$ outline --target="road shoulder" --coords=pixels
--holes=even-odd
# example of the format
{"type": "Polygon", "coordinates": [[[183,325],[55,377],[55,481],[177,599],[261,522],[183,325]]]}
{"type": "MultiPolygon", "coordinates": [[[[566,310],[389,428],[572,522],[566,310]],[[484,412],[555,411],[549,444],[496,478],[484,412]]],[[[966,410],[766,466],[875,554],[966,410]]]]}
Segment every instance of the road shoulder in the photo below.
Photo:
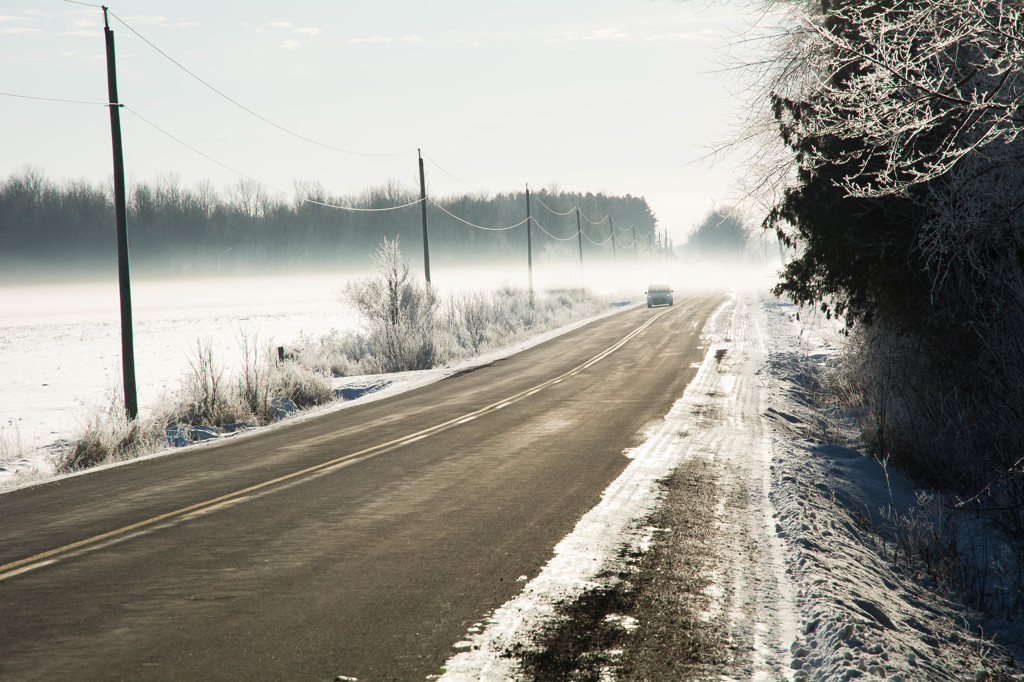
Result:
{"type": "Polygon", "coordinates": [[[669,672],[656,667],[668,659],[682,661],[698,676],[712,669],[730,669],[742,677],[782,678],[791,663],[790,647],[795,635],[793,599],[769,499],[770,441],[762,428],[763,388],[757,375],[766,357],[757,295],[734,293],[709,320],[703,331],[705,357],[696,376],[661,424],[651,429],[646,441],[633,452],[634,462],[606,492],[602,501],[556,549],[556,555],[537,578],[526,585],[521,595],[496,611],[485,625],[459,644],[463,651],[449,660],[442,680],[494,680],[527,677],[523,666],[544,665],[624,671],[631,665],[629,679],[658,678],[669,672]],[[566,642],[588,640],[570,664],[566,642]],[[687,633],[677,632],[684,623],[700,628],[687,633]]]}

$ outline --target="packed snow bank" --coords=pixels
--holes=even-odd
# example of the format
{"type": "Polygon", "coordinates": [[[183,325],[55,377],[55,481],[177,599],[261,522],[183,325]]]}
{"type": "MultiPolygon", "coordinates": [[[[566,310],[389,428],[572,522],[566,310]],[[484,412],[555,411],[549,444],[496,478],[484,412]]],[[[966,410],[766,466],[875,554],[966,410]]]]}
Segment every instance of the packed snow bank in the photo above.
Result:
{"type": "Polygon", "coordinates": [[[893,513],[910,520],[930,493],[916,488],[902,476],[858,451],[857,434],[851,425],[825,415],[817,371],[836,360],[841,337],[827,323],[797,323],[795,307],[766,299],[763,304],[770,342],[769,361],[763,373],[768,395],[766,418],[773,424],[773,467],[771,500],[778,511],[777,531],[788,547],[787,567],[795,583],[803,622],[792,652],[796,680],[846,680],[863,677],[899,680],[962,680],[1019,679],[1020,672],[996,642],[1020,646],[1020,627],[1005,623],[978,628],[979,618],[951,599],[937,594],[892,563],[880,536],[893,513]]]}

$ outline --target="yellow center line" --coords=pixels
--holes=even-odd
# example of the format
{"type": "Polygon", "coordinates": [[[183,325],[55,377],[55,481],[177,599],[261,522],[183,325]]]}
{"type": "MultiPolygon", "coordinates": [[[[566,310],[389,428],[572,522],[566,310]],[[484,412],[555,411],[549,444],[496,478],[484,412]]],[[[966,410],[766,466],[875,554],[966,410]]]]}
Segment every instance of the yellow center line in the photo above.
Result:
{"type": "Polygon", "coordinates": [[[408,435],[376,445],[232,492],[178,509],[0,566],[0,582],[7,579],[56,562],[60,556],[169,520],[194,515],[258,491],[305,476],[357,462],[433,435],[518,402],[585,370],[619,349],[664,315],[674,310],[670,308],[655,315],[607,349],[559,376],[476,410],[408,435]]]}

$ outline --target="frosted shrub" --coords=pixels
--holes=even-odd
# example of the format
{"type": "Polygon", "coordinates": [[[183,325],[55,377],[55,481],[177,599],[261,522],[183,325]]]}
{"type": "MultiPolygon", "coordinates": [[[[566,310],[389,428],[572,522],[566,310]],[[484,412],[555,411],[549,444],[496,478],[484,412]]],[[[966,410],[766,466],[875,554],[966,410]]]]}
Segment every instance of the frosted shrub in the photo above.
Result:
{"type": "Polygon", "coordinates": [[[452,297],[448,307],[448,328],[459,347],[475,352],[487,347],[493,338],[495,321],[494,310],[488,297],[481,292],[465,292],[452,297]]]}
{"type": "Polygon", "coordinates": [[[239,336],[239,343],[243,356],[243,373],[236,386],[238,398],[245,406],[250,414],[260,421],[266,421],[269,417],[270,386],[268,357],[269,349],[261,358],[258,347],[257,335],[250,336],[243,331],[239,336]]]}
{"type": "Polygon", "coordinates": [[[538,322],[546,327],[556,327],[565,324],[581,313],[581,308],[586,309],[584,305],[586,301],[585,292],[577,289],[559,289],[546,292],[542,299],[540,309],[543,315],[543,321],[538,322]]]}
{"type": "Polygon", "coordinates": [[[381,372],[392,372],[430,368],[439,360],[437,334],[440,328],[437,317],[438,301],[435,291],[413,279],[408,264],[403,261],[397,240],[391,241],[385,239],[372,259],[376,272],[373,276],[349,283],[343,291],[343,296],[362,316],[366,327],[368,344],[381,372]]]}
{"type": "Polygon", "coordinates": [[[123,400],[115,390],[107,407],[96,409],[79,433],[57,457],[55,464],[58,472],[65,473],[82,470],[105,463],[130,459],[155,450],[165,442],[161,424],[154,420],[138,419],[129,421],[124,411],[123,400]]]}
{"type": "Polygon", "coordinates": [[[0,463],[19,458],[23,456],[24,450],[19,431],[16,425],[5,428],[0,427],[0,463]]]}
{"type": "Polygon", "coordinates": [[[365,336],[357,333],[333,330],[326,335],[313,338],[302,334],[292,353],[295,360],[303,366],[316,370],[327,376],[348,376],[372,373],[377,367],[365,336]]]}
{"type": "MultiPolygon", "coordinates": [[[[888,519],[896,533],[895,544],[907,560],[940,583],[948,582],[971,604],[986,611],[1024,619],[1024,476],[1020,471],[1019,420],[1020,409],[1012,391],[977,391],[976,386],[997,384],[973,364],[975,391],[966,380],[950,390],[948,373],[957,360],[922,351],[923,341],[879,322],[853,329],[841,368],[841,396],[860,418],[865,438],[874,456],[907,472],[914,478],[947,492],[942,502],[919,500],[920,508],[909,516],[888,519]]],[[[1005,376],[1020,375],[1007,368],[1005,376]]]]}
{"type": "Polygon", "coordinates": [[[472,353],[513,343],[523,339],[531,333],[553,328],[607,309],[607,302],[593,297],[583,290],[556,290],[535,294],[532,299],[528,290],[504,287],[491,293],[479,292],[462,293],[452,297],[447,308],[447,329],[456,348],[472,353]]]}
{"type": "Polygon", "coordinates": [[[490,293],[477,291],[461,293],[452,297],[448,305],[448,332],[454,345],[469,355],[511,343],[521,338],[527,328],[523,321],[524,314],[532,319],[535,315],[529,304],[528,291],[506,288],[490,293]]]}
{"type": "Polygon", "coordinates": [[[533,327],[537,316],[529,292],[525,290],[508,287],[502,287],[494,292],[494,316],[497,328],[501,331],[502,336],[507,339],[515,339],[520,337],[524,331],[533,327]]]}
{"type": "Polygon", "coordinates": [[[1021,377],[1020,369],[1007,368],[997,376],[986,376],[986,369],[995,364],[990,362],[978,366],[952,353],[940,354],[929,348],[928,339],[904,333],[879,319],[872,324],[854,328],[845,353],[841,374],[848,406],[858,408],[866,441],[874,455],[900,467],[917,478],[940,487],[968,493],[982,489],[996,476],[1015,469],[1014,460],[1020,457],[1023,436],[1019,420],[1022,407],[1017,388],[1000,388],[1004,377],[1021,377]]]}
{"type": "Polygon", "coordinates": [[[278,363],[270,345],[261,353],[258,348],[256,336],[250,337],[243,333],[239,339],[243,362],[241,374],[232,381],[225,380],[223,367],[214,359],[209,341],[198,341],[190,360],[190,368],[183,381],[178,403],[167,417],[168,424],[219,426],[232,423],[260,424],[272,421],[280,415],[271,405],[275,398],[287,398],[300,408],[323,404],[333,399],[333,391],[325,372],[290,360],[278,363]]]}
{"type": "Polygon", "coordinates": [[[535,293],[506,286],[490,291],[460,292],[441,302],[434,290],[414,280],[410,275],[409,266],[402,261],[397,242],[384,241],[374,260],[377,272],[374,276],[349,284],[342,295],[364,318],[364,333],[333,333],[321,339],[303,339],[294,354],[303,364],[334,375],[345,375],[427,369],[456,358],[468,357],[486,350],[510,345],[534,334],[601,312],[609,307],[609,302],[578,288],[535,293]]]}
{"type": "Polygon", "coordinates": [[[220,426],[229,423],[249,421],[252,417],[252,410],[224,378],[224,367],[213,357],[212,340],[196,340],[195,348],[188,354],[189,369],[182,381],[179,404],[175,413],[169,416],[169,422],[196,425],[220,426]]]}
{"type": "Polygon", "coordinates": [[[334,399],[334,392],[329,378],[319,370],[309,368],[297,362],[286,361],[274,366],[269,382],[269,394],[275,398],[286,398],[290,400],[300,409],[311,407],[327,403],[334,399]]]}

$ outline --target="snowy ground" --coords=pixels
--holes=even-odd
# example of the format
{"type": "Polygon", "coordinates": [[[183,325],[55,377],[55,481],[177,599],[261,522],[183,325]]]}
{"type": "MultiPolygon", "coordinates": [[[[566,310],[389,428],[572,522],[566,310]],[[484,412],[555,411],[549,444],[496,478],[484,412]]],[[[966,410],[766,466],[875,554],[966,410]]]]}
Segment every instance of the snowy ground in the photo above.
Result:
{"type": "Polygon", "coordinates": [[[1024,634],[1021,624],[989,619],[968,611],[950,595],[939,595],[911,577],[906,565],[896,567],[879,547],[882,539],[891,543],[883,510],[896,510],[907,519],[920,511],[918,500],[931,494],[858,451],[858,437],[853,427],[822,417],[806,368],[835,359],[837,336],[828,324],[797,324],[795,308],[775,302],[762,303],[769,342],[768,364],[764,372],[768,397],[765,416],[772,425],[773,468],[771,498],[778,512],[776,531],[787,547],[787,566],[800,608],[800,628],[792,649],[797,680],[847,680],[862,676],[894,680],[963,680],[1024,679],[1014,660],[1020,660],[1024,634]]]}
{"type": "MultiPolygon", "coordinates": [[[[918,492],[902,478],[851,447],[820,443],[822,422],[806,369],[835,357],[837,336],[830,326],[799,324],[794,308],[759,294],[735,293],[704,329],[707,354],[693,382],[662,423],[632,455],[633,463],[606,491],[602,500],[555,549],[555,556],[522,593],[470,630],[447,665],[442,681],[517,679],[516,652],[534,640],[542,625],[554,618],[556,604],[578,597],[622,569],[623,556],[646,551],[657,532],[644,522],[658,501],[658,480],[682,462],[700,457],[714,464],[726,496],[746,498],[739,506],[720,503],[715,515],[720,551],[708,589],[706,618],[722,628],[740,651],[721,679],[748,680],[963,680],[1022,679],[1008,652],[993,643],[993,638],[1020,649],[1020,627],[977,620],[956,603],[920,586],[879,555],[872,519],[886,506],[908,509],[918,492]]],[[[832,424],[828,440],[836,441],[840,426],[832,424]]],[[[847,432],[848,446],[856,436],[847,432]]]]}
{"type": "MultiPolygon", "coordinates": [[[[117,282],[64,282],[45,285],[0,288],[0,433],[14,449],[27,453],[76,433],[84,420],[96,412],[96,406],[109,404],[112,391],[121,383],[120,323],[117,282]]],[[[229,366],[242,358],[237,344],[241,333],[256,337],[260,345],[295,341],[301,333],[318,335],[353,325],[356,315],[339,301],[340,276],[328,274],[309,274],[296,276],[181,280],[172,282],[142,280],[132,284],[134,344],[139,405],[143,411],[166,394],[176,390],[188,367],[188,353],[199,339],[210,340],[217,359],[229,366]]]]}

